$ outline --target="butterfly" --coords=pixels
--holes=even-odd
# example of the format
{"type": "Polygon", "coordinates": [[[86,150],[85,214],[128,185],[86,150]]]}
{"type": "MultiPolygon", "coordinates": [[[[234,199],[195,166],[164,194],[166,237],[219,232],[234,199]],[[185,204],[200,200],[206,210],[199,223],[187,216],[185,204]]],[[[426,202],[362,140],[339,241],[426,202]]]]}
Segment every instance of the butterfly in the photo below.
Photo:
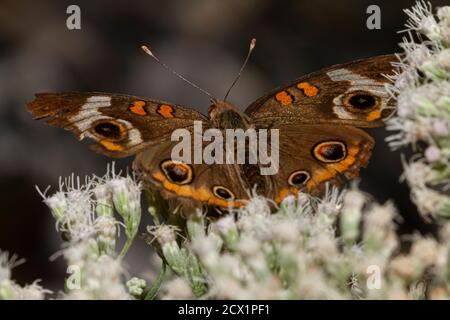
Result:
{"type": "MultiPolygon", "coordinates": [[[[360,168],[367,166],[374,143],[373,138],[360,128],[371,128],[383,125],[383,120],[393,112],[394,106],[386,89],[387,75],[393,73],[394,55],[383,55],[332,66],[304,76],[261,97],[247,107],[244,112],[227,101],[213,98],[207,116],[186,106],[128,95],[95,92],[79,93],[39,93],[27,106],[34,119],[44,119],[48,123],[73,132],[78,139],[89,138],[93,140],[92,149],[101,154],[115,158],[134,156],[133,169],[139,172],[149,188],[160,192],[163,197],[189,207],[210,206],[218,208],[234,208],[243,206],[249,198],[252,190],[279,203],[287,196],[303,191],[314,194],[322,191],[326,182],[341,184],[348,179],[358,176],[360,168]],[[171,140],[171,133],[177,129],[185,129],[192,133],[195,121],[200,121],[205,128],[214,128],[222,131],[235,128],[279,129],[279,171],[272,175],[261,175],[260,164],[194,164],[172,160],[171,152],[176,142],[171,140]]],[[[148,48],[144,48],[157,60],[148,48]]]]}

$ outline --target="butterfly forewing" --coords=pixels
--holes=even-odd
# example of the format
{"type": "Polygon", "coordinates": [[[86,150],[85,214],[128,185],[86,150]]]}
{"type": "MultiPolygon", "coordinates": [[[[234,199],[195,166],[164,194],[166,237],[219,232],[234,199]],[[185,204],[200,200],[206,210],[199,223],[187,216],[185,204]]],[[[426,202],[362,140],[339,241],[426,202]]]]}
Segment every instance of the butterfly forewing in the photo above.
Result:
{"type": "Polygon", "coordinates": [[[245,111],[259,127],[272,126],[279,124],[326,124],[349,125],[360,127],[376,127],[382,125],[384,120],[393,110],[394,104],[390,101],[386,86],[390,81],[384,76],[393,73],[392,63],[398,59],[393,55],[384,55],[333,66],[304,76],[287,85],[277,89],[255,101],[245,111]]]}
{"type": "Polygon", "coordinates": [[[208,121],[206,117],[190,108],[171,104],[165,102],[150,100],[128,95],[101,93],[44,93],[36,95],[36,99],[28,104],[28,109],[35,119],[45,119],[47,123],[72,131],[80,140],[86,137],[94,139],[93,149],[100,153],[113,157],[124,157],[137,153],[146,146],[169,139],[173,130],[180,128],[191,128],[195,120],[208,121]]]}

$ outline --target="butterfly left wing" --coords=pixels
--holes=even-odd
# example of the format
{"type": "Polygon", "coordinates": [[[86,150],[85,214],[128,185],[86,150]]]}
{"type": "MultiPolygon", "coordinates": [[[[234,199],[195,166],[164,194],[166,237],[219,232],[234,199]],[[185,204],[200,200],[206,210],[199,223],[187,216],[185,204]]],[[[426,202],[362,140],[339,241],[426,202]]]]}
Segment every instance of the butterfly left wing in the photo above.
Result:
{"type": "MultiPolygon", "coordinates": [[[[181,207],[181,211],[185,214],[192,211],[191,209],[200,207],[203,205],[223,208],[236,207],[241,207],[248,198],[248,191],[245,184],[241,176],[240,167],[236,164],[218,164],[194,163],[194,161],[184,161],[172,155],[173,148],[179,143],[168,140],[156,145],[150,146],[137,155],[133,163],[133,169],[139,172],[150,188],[155,188],[161,191],[162,196],[169,200],[175,200],[169,202],[181,207]]],[[[192,150],[195,148],[194,141],[190,141],[192,150]]],[[[204,146],[208,145],[204,141],[204,146]]]]}
{"type": "Polygon", "coordinates": [[[393,73],[392,62],[397,60],[395,55],[384,55],[355,61],[326,68],[302,77],[288,85],[277,89],[254,102],[244,112],[251,117],[258,127],[277,127],[279,123],[306,124],[327,124],[350,125],[360,127],[375,127],[383,125],[383,121],[394,109],[393,102],[389,101],[389,95],[384,85],[389,82],[383,75],[393,73]]]}
{"type": "Polygon", "coordinates": [[[79,140],[87,137],[92,139],[96,142],[91,146],[94,150],[105,155],[117,158],[129,156],[135,154],[149,145],[155,144],[166,139],[170,139],[172,131],[178,128],[191,128],[195,120],[208,121],[206,117],[192,109],[160,101],[144,99],[127,95],[90,92],[92,93],[42,93],[36,95],[36,99],[28,104],[28,109],[35,119],[45,119],[47,123],[72,131],[79,140]]]}

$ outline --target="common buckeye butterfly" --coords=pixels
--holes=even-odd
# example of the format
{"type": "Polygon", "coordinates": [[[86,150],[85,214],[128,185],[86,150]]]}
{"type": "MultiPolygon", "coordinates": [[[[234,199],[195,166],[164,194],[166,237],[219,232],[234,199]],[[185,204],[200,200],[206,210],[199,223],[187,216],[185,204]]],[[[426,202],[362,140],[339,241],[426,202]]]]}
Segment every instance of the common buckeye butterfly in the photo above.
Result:
{"type": "MultiPolygon", "coordinates": [[[[393,72],[394,55],[383,55],[332,66],[299,78],[287,85],[278,88],[256,100],[242,112],[227,101],[213,98],[207,116],[188,107],[160,101],[127,95],[94,92],[80,93],[41,93],[36,95],[36,99],[28,104],[28,109],[35,119],[44,119],[47,123],[72,131],[79,140],[87,137],[94,141],[92,149],[107,156],[118,158],[136,156],[132,167],[142,174],[149,187],[160,191],[165,198],[174,199],[193,206],[207,205],[222,208],[242,206],[249,197],[249,190],[256,188],[257,192],[280,203],[285,197],[301,190],[313,193],[319,193],[327,181],[338,184],[359,174],[359,168],[367,166],[374,143],[372,137],[359,128],[381,126],[394,107],[385,86],[388,81],[384,75],[393,72]],[[279,128],[279,172],[274,175],[261,175],[256,164],[189,164],[171,160],[171,151],[175,143],[171,139],[171,133],[176,129],[183,128],[192,131],[195,121],[202,121],[204,128],[215,128],[222,131],[228,128],[279,128]]],[[[159,61],[148,49],[144,48],[154,58],[159,61]]],[[[253,40],[249,54],[254,46],[253,40]]]]}

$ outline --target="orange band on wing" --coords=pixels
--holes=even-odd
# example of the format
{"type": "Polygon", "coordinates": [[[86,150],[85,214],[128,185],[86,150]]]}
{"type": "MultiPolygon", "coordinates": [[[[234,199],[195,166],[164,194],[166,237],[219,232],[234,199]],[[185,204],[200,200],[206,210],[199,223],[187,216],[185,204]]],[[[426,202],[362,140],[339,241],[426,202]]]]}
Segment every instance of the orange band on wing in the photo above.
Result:
{"type": "Polygon", "coordinates": [[[374,110],[367,114],[366,119],[368,121],[373,121],[378,119],[381,118],[381,110],[374,110]]]}
{"type": "Polygon", "coordinates": [[[147,115],[147,113],[145,109],[144,110],[145,103],[146,105],[145,101],[139,101],[141,100],[133,102],[132,106],[129,107],[129,110],[133,113],[138,115],[143,116],[147,115]]]}
{"type": "Polygon", "coordinates": [[[103,147],[109,151],[121,151],[124,149],[123,146],[120,145],[115,143],[108,140],[100,140],[99,142],[103,147]]]}
{"type": "Polygon", "coordinates": [[[204,187],[199,188],[195,188],[191,185],[179,185],[172,183],[166,178],[162,172],[158,171],[154,173],[153,172],[152,177],[159,182],[160,182],[165,189],[172,192],[181,197],[191,198],[198,201],[205,203],[209,205],[218,206],[226,208],[231,206],[235,208],[237,207],[241,207],[245,204],[243,202],[238,200],[232,201],[228,201],[220,199],[213,195],[211,191],[204,187]]]}
{"type": "Polygon", "coordinates": [[[172,106],[165,104],[163,104],[158,107],[157,112],[159,114],[163,117],[166,118],[171,118],[175,117],[173,115],[174,110],[172,106]]]}
{"type": "Polygon", "coordinates": [[[312,85],[307,82],[302,82],[298,84],[297,83],[297,88],[298,88],[303,91],[303,92],[306,96],[311,97],[315,96],[318,94],[319,90],[317,87],[312,85]]]}
{"type": "Polygon", "coordinates": [[[280,103],[285,106],[290,104],[293,102],[293,98],[292,97],[287,91],[280,91],[275,95],[275,99],[280,103]]]}
{"type": "Polygon", "coordinates": [[[282,202],[284,198],[285,198],[290,195],[294,195],[298,193],[299,191],[299,189],[294,187],[289,187],[291,188],[282,188],[279,192],[277,196],[275,198],[275,202],[278,204],[282,202]]]}

